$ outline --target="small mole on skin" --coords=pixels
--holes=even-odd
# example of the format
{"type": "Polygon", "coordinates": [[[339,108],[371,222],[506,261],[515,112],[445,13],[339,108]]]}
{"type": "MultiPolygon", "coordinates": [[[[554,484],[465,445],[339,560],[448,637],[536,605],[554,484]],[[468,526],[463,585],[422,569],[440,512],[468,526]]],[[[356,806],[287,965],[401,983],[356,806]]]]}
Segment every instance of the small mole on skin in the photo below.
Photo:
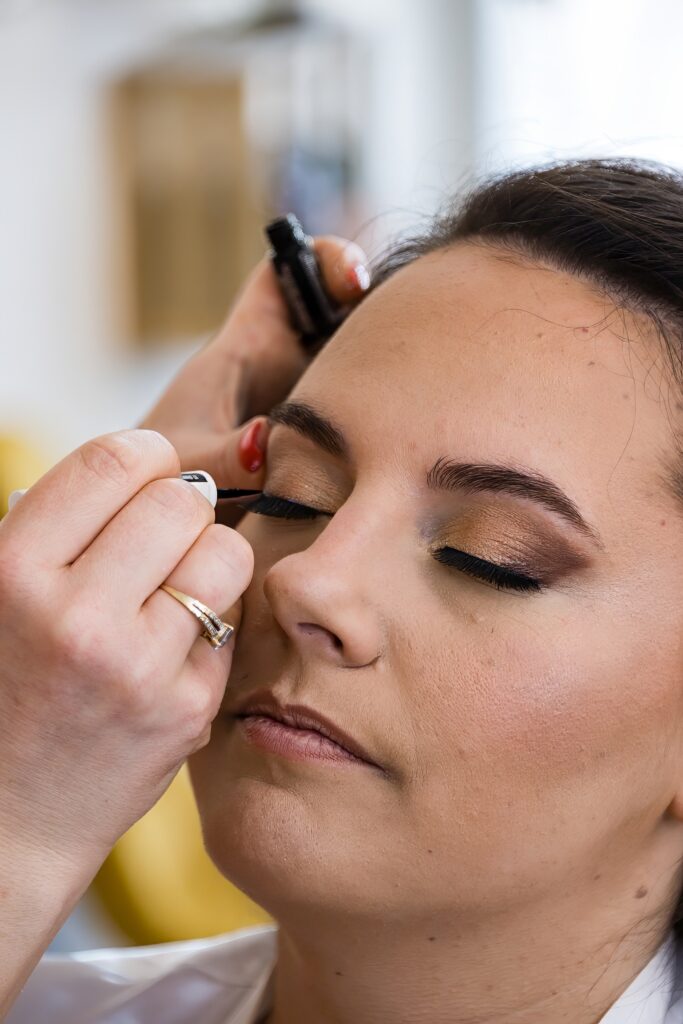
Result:
{"type": "Polygon", "coordinates": [[[340,971],[335,971],[335,975],[338,976],[343,976],[342,972],[340,971]]]}
{"type": "Polygon", "coordinates": [[[430,855],[433,851],[431,849],[428,849],[427,851],[430,855]]]}
{"type": "Polygon", "coordinates": [[[590,366],[594,366],[595,365],[595,361],[589,361],[588,365],[590,366]]]}
{"type": "Polygon", "coordinates": [[[666,524],[666,520],[661,520],[660,522],[660,526],[665,526],[666,524]]]}
{"type": "Polygon", "coordinates": [[[433,936],[428,938],[428,941],[432,942],[435,941],[435,937],[433,936]]]}
{"type": "Polygon", "coordinates": [[[640,886],[635,895],[635,899],[640,899],[646,896],[648,891],[647,887],[643,886],[640,886]]]}
{"type": "Polygon", "coordinates": [[[600,873],[594,876],[594,880],[599,880],[601,878],[601,874],[600,873]]]}

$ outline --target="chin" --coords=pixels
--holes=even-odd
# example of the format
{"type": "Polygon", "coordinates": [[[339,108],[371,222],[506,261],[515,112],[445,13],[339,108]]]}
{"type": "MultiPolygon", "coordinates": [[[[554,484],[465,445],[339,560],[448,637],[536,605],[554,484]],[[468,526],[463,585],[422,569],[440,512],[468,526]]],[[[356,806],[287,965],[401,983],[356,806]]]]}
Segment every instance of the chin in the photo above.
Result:
{"type": "Polygon", "coordinates": [[[243,751],[219,725],[209,744],[190,758],[189,769],[201,819],[205,846],[216,867],[225,877],[276,919],[309,909],[347,916],[353,907],[360,913],[386,913],[387,899],[396,891],[388,865],[391,861],[387,830],[380,826],[384,785],[370,768],[335,769],[317,764],[293,764],[260,752],[243,751]],[[377,847],[373,854],[367,843],[374,840],[377,847]]]}

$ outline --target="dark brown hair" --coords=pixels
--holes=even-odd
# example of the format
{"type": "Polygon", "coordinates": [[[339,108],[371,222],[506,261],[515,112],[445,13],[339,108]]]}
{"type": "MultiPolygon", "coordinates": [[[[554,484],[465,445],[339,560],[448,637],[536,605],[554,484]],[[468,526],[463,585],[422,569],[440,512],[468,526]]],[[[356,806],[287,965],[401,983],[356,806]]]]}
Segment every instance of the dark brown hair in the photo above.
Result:
{"type": "MultiPolygon", "coordinates": [[[[420,257],[465,240],[480,241],[597,284],[619,307],[644,313],[655,326],[663,344],[679,408],[683,408],[680,396],[683,385],[683,173],[653,162],[628,159],[593,159],[561,163],[501,175],[473,188],[432,221],[426,231],[393,245],[373,269],[373,290],[396,271],[420,257]]],[[[683,445],[681,431],[672,423],[671,461],[664,463],[661,478],[665,487],[683,504],[683,445]]],[[[672,894],[672,923],[683,936],[683,894],[677,879],[678,895],[672,894]]]]}

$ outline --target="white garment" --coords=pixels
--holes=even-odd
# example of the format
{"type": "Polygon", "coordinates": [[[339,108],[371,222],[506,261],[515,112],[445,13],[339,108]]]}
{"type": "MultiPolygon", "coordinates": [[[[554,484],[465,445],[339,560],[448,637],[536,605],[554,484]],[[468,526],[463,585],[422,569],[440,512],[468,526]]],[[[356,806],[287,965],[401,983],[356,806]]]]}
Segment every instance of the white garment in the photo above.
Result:
{"type": "Polygon", "coordinates": [[[271,1008],[273,970],[277,953],[277,928],[273,925],[261,925],[210,938],[139,947],[88,951],[71,954],[46,954],[40,961],[6,1019],[6,1024],[256,1024],[271,1008]]]}
{"type": "MultiPolygon", "coordinates": [[[[67,955],[45,954],[7,1018],[5,1024],[255,1024],[272,1009],[274,970],[277,952],[277,926],[262,925],[211,938],[143,947],[90,951],[67,955]]],[[[683,942],[677,945],[672,932],[598,1024],[683,1024],[683,942]]]]}

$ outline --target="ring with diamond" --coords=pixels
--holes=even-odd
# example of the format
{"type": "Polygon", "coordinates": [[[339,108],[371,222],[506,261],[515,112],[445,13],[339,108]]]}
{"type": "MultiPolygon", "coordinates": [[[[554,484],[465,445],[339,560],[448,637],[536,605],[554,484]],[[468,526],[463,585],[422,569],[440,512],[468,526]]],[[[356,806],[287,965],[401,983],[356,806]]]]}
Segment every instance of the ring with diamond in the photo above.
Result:
{"type": "Polygon", "coordinates": [[[227,642],[235,631],[233,626],[221,620],[218,615],[200,601],[164,583],[160,588],[176,599],[194,615],[204,626],[201,636],[207,640],[214,649],[219,649],[227,642]]]}

